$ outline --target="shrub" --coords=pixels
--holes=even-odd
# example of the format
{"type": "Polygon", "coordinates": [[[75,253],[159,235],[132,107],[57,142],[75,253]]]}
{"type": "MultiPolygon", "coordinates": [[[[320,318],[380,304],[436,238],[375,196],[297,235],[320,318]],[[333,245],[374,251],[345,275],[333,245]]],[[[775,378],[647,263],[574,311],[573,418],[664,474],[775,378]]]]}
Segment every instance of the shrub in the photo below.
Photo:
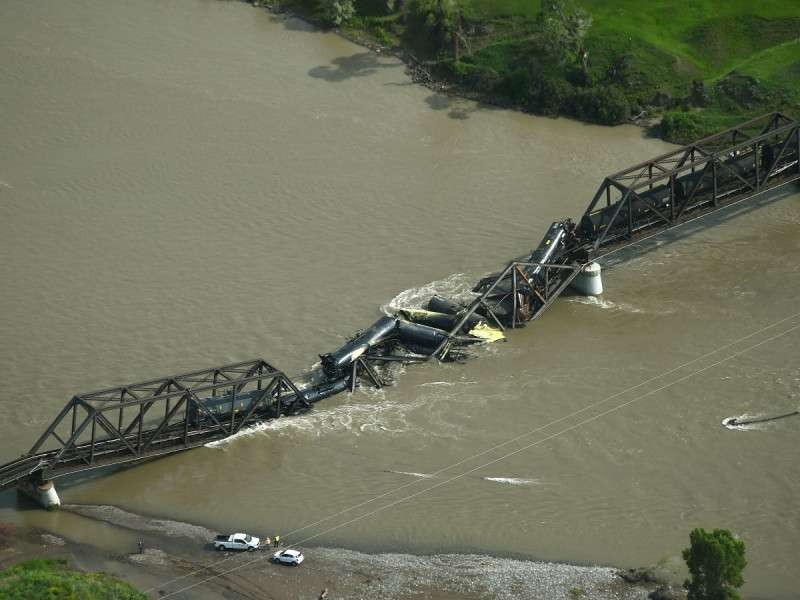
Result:
{"type": "Polygon", "coordinates": [[[529,92],[532,82],[532,78],[529,69],[525,68],[517,68],[510,72],[507,76],[503,78],[499,86],[499,92],[513,102],[521,104],[526,104],[529,96],[529,92]]]}
{"type": "Polygon", "coordinates": [[[426,46],[420,41],[426,38],[427,43],[441,51],[447,43],[452,42],[461,25],[461,5],[455,0],[409,0],[404,6],[406,26],[406,34],[415,40],[415,46],[426,46]]]}
{"type": "Polygon", "coordinates": [[[394,3],[386,0],[355,0],[355,6],[357,13],[363,16],[376,17],[386,16],[386,15],[391,13],[394,3]]]}
{"type": "Polygon", "coordinates": [[[575,116],[584,120],[600,124],[611,125],[621,123],[630,116],[630,105],[628,100],[619,88],[612,86],[596,86],[589,88],[582,89],[573,96],[572,103],[572,109],[575,116]]]}
{"type": "Polygon", "coordinates": [[[695,529],[690,534],[690,547],[683,550],[682,554],[692,576],[684,584],[688,591],[688,600],[738,600],[740,597],[735,588],[741,587],[744,582],[742,572],[746,565],[744,542],[738,539],[728,530],[716,529],[712,532],[708,532],[703,529],[695,529]]]}
{"type": "Polygon", "coordinates": [[[0,548],[6,546],[9,542],[11,538],[15,535],[16,529],[14,525],[10,523],[0,522],[0,548]]]}
{"type": "Polygon", "coordinates": [[[769,101],[769,94],[759,81],[753,77],[733,71],[714,85],[714,92],[717,100],[721,107],[727,111],[733,112],[743,110],[752,110],[764,106],[769,101]]]}
{"type": "Polygon", "coordinates": [[[369,28],[369,30],[379,43],[387,47],[392,47],[397,45],[397,39],[382,26],[378,24],[372,24],[369,28]]]}
{"type": "Polygon", "coordinates": [[[319,9],[320,15],[324,22],[334,26],[338,26],[346,22],[354,17],[356,13],[354,4],[354,0],[321,0],[319,9]]]}
{"type": "Polygon", "coordinates": [[[665,114],[661,122],[661,132],[663,137],[668,141],[679,143],[688,143],[701,137],[704,129],[703,120],[700,114],[695,112],[671,111],[665,114]]]}
{"type": "Polygon", "coordinates": [[[545,74],[534,75],[529,90],[527,108],[535,112],[554,116],[564,112],[568,107],[570,100],[574,94],[574,87],[567,81],[559,77],[545,74]]]}
{"type": "Polygon", "coordinates": [[[459,62],[452,65],[453,72],[458,78],[460,82],[482,93],[488,93],[493,91],[500,82],[500,76],[495,70],[489,67],[481,65],[475,65],[464,62],[459,62]]]}

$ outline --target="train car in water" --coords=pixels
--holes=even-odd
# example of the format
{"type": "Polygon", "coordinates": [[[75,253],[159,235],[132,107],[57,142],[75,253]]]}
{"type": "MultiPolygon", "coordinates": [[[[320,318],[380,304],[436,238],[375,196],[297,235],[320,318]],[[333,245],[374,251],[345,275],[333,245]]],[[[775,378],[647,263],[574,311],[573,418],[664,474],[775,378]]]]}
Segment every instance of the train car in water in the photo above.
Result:
{"type": "Polygon", "coordinates": [[[195,426],[205,420],[212,420],[211,415],[218,419],[229,419],[232,412],[235,415],[247,412],[250,408],[253,402],[258,400],[263,392],[263,390],[250,390],[252,391],[242,392],[235,394],[230,393],[223,395],[201,398],[202,409],[194,402],[190,403],[188,413],[189,420],[190,424],[195,426]]]}

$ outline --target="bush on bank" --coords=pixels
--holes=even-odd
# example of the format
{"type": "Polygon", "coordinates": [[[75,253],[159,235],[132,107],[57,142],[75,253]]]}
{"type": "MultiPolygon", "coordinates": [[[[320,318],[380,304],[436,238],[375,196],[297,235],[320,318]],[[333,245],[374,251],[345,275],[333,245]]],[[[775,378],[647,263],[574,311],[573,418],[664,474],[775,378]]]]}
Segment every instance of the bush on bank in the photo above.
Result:
{"type": "Polygon", "coordinates": [[[0,573],[0,598],[7,600],[146,600],[146,596],[126,583],[101,573],[84,573],[68,570],[64,560],[34,559],[15,565],[0,573]]]}
{"type": "Polygon", "coordinates": [[[690,546],[682,551],[682,555],[687,565],[690,575],[684,584],[688,592],[688,600],[739,600],[740,596],[737,590],[744,584],[743,571],[747,564],[745,556],[745,544],[727,529],[716,529],[709,531],[700,528],[690,531],[690,546]]]}
{"type": "Polygon", "coordinates": [[[637,117],[650,119],[664,117],[659,132],[668,141],[685,142],[713,133],[722,127],[777,109],[798,117],[800,109],[800,5],[782,0],[763,0],[757,4],[743,0],[695,0],[690,9],[676,0],[674,9],[663,3],[643,3],[638,0],[264,0],[326,24],[338,24],[343,31],[363,40],[364,33],[378,43],[411,54],[422,69],[487,102],[514,107],[543,115],[566,115],[594,123],[615,124],[637,117]]]}
{"type": "Polygon", "coordinates": [[[329,25],[338,26],[352,19],[356,13],[353,0],[320,0],[320,15],[323,21],[329,25]]]}

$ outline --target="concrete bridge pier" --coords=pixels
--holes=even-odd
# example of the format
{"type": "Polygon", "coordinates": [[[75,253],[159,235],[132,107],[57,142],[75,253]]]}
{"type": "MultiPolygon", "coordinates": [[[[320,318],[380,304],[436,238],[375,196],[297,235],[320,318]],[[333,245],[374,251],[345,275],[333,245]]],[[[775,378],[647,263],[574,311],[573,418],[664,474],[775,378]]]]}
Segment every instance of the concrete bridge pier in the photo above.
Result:
{"type": "Polygon", "coordinates": [[[573,281],[571,285],[574,290],[585,296],[597,296],[603,294],[603,288],[601,274],[601,268],[599,264],[595,262],[591,262],[583,268],[581,272],[573,281]]]}
{"type": "Polygon", "coordinates": [[[44,480],[35,476],[19,485],[18,489],[34,500],[47,510],[58,510],[61,504],[60,499],[58,495],[53,481],[49,480],[44,480]]]}

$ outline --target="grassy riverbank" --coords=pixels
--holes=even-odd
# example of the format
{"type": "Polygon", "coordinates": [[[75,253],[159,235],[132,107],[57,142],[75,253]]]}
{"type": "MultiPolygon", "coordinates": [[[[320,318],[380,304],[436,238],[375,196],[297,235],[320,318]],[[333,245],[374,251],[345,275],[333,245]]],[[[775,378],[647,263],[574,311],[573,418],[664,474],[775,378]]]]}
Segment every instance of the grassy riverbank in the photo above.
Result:
{"type": "Polygon", "coordinates": [[[0,597],[9,600],[69,600],[78,598],[82,600],[146,600],[146,596],[128,584],[102,573],[84,572],[74,571],[67,568],[65,560],[42,559],[38,558],[20,563],[0,572],[0,597]]]}
{"type": "MultiPolygon", "coordinates": [[[[443,82],[457,91],[496,104],[511,106],[539,114],[571,116],[585,121],[611,124],[634,120],[654,122],[663,117],[659,133],[669,141],[685,142],[774,109],[800,115],[800,4],[783,0],[764,0],[756,4],[742,0],[660,0],[644,3],[628,0],[551,0],[544,5],[537,0],[407,0],[401,3],[382,0],[353,0],[354,12],[339,24],[342,33],[393,49],[413,61],[436,82],[443,82]]],[[[320,22],[338,20],[322,9],[329,0],[272,0],[285,9],[320,22]]]]}

